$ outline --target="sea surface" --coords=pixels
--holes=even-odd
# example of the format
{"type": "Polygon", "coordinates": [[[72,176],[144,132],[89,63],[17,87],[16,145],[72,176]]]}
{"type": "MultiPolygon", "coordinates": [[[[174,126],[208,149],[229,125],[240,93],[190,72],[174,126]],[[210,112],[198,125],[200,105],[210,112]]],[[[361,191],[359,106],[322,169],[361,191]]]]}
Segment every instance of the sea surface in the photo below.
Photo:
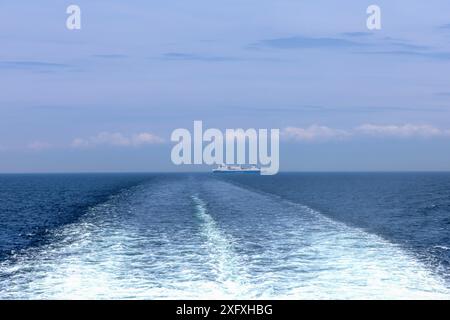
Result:
{"type": "Polygon", "coordinates": [[[0,175],[0,299],[200,299],[450,299],[450,173],[282,173],[275,176],[198,174],[92,174],[0,175]]]}

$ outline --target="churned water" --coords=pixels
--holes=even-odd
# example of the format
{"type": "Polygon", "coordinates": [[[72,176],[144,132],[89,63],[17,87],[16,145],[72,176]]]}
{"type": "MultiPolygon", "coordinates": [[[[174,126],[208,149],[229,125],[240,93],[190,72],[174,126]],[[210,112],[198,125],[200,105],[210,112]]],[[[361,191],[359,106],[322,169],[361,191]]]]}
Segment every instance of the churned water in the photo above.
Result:
{"type": "Polygon", "coordinates": [[[239,299],[349,299],[354,298],[397,299],[450,298],[449,263],[450,174],[289,174],[270,177],[248,175],[176,174],[64,175],[0,175],[0,299],[66,298],[105,299],[109,298],[144,299],[239,299]]]}

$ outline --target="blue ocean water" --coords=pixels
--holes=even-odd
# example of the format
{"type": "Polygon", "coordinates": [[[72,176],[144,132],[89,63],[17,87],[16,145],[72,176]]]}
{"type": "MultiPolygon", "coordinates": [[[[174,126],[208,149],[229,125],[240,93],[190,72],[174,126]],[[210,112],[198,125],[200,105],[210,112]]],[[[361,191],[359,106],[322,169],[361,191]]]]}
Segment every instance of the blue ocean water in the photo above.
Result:
{"type": "Polygon", "coordinates": [[[329,299],[371,298],[375,299],[422,298],[450,298],[450,173],[283,173],[275,176],[199,174],[97,174],[69,175],[0,175],[0,299],[73,298],[100,299],[109,298],[150,299],[242,298],[329,299]]]}

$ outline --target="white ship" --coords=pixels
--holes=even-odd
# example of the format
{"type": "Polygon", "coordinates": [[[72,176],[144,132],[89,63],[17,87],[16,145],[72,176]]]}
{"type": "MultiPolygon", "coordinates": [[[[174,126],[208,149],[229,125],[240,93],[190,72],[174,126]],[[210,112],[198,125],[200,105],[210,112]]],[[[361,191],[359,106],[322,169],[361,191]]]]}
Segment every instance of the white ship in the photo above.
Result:
{"type": "Polygon", "coordinates": [[[213,173],[260,173],[261,169],[255,166],[247,167],[242,166],[226,165],[222,164],[217,167],[218,168],[213,169],[213,173]]]}

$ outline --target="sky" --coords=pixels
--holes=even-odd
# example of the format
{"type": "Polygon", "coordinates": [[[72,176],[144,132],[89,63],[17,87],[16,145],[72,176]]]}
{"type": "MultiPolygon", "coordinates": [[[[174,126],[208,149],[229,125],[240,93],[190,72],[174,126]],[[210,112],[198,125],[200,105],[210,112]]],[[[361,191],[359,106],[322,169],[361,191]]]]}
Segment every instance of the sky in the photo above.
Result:
{"type": "Polygon", "coordinates": [[[445,0],[416,1],[314,0],[234,0],[222,1],[191,0],[141,1],[135,0],[1,1],[0,7],[0,172],[196,171],[206,167],[174,166],[169,157],[174,143],[170,141],[170,133],[179,127],[192,130],[193,120],[202,120],[205,128],[280,128],[280,171],[450,171],[450,2],[445,0]],[[76,3],[81,9],[81,30],[68,30],[66,7],[76,3]],[[367,30],[367,7],[373,3],[381,8],[381,30],[367,30]]]}

